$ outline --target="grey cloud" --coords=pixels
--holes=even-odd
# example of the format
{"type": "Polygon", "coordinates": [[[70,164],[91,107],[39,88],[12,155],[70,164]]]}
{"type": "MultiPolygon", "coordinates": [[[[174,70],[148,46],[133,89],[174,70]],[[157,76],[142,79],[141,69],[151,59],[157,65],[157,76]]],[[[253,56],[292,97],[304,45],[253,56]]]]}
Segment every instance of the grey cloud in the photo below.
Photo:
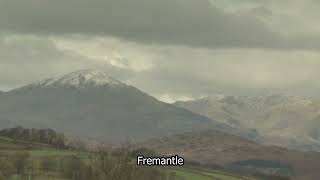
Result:
{"type": "Polygon", "coordinates": [[[261,48],[300,49],[316,49],[320,47],[320,43],[310,43],[306,40],[302,39],[297,40],[284,37],[269,30],[270,29],[257,19],[250,17],[227,14],[211,5],[208,0],[126,0],[56,0],[52,1],[46,0],[42,1],[34,0],[0,0],[0,31],[41,34],[88,34],[95,35],[112,36],[138,42],[147,43],[166,44],[223,48],[233,47],[248,48],[256,47],[261,48]]]}
{"type": "Polygon", "coordinates": [[[318,68],[320,68],[320,64],[318,60],[320,56],[318,53],[313,54],[306,52],[279,52],[254,50],[246,51],[240,50],[228,51],[220,50],[216,51],[208,50],[196,50],[195,49],[170,49],[171,52],[156,60],[154,63],[157,68],[138,74],[131,80],[134,85],[159,96],[162,94],[168,94],[179,97],[179,96],[196,97],[217,93],[246,95],[273,92],[286,92],[294,94],[318,96],[319,85],[314,83],[319,75],[318,68]],[[305,60],[301,61],[302,57],[305,60]]]}
{"type": "Polygon", "coordinates": [[[1,59],[0,63],[3,65],[9,65],[33,64],[46,63],[50,60],[58,61],[64,55],[60,53],[56,53],[57,50],[53,42],[47,39],[45,40],[40,38],[32,37],[28,37],[23,39],[13,36],[7,37],[3,36],[0,40],[0,59],[1,59]]]}
{"type": "MultiPolygon", "coordinates": [[[[212,3],[218,6],[225,11],[238,14],[246,14],[250,16],[258,18],[266,24],[274,31],[283,34],[292,36],[307,36],[311,35],[316,36],[316,41],[319,41],[319,32],[320,24],[318,18],[320,14],[319,1],[317,0],[252,0],[213,0],[212,3]]],[[[310,45],[313,43],[309,43],[308,39],[303,39],[300,37],[299,40],[292,40],[291,44],[298,44],[300,41],[300,44],[307,43],[309,47],[312,46],[314,50],[319,45],[310,45]]]]}
{"type": "Polygon", "coordinates": [[[0,90],[23,85],[52,76],[71,72],[79,69],[96,68],[107,71],[111,76],[128,83],[156,97],[161,97],[166,94],[175,100],[181,97],[197,97],[215,93],[238,94],[249,94],[265,92],[287,92],[304,95],[313,95],[318,96],[320,85],[316,83],[320,75],[319,71],[320,65],[319,60],[320,54],[316,52],[302,51],[281,51],[249,49],[221,49],[217,50],[189,47],[174,47],[138,44],[121,40],[100,38],[96,39],[84,38],[79,39],[67,38],[25,37],[24,36],[10,37],[0,38],[0,90]],[[112,65],[105,57],[114,52],[126,60],[126,67],[117,66],[117,60],[121,65],[122,59],[114,59],[116,65],[112,65]]]}
{"type": "Polygon", "coordinates": [[[127,77],[130,72],[129,70],[124,71],[104,62],[97,62],[87,57],[74,52],[71,52],[67,50],[59,49],[54,42],[54,41],[48,38],[32,36],[0,36],[0,90],[6,90],[18,87],[43,79],[61,74],[67,73],[81,69],[96,68],[98,67],[107,71],[119,78],[127,77]]]}

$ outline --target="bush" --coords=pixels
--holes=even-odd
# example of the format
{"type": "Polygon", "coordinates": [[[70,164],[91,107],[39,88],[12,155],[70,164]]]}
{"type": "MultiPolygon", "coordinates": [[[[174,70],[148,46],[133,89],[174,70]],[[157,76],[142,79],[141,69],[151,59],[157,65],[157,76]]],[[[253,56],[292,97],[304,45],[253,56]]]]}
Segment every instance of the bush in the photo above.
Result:
{"type": "Polygon", "coordinates": [[[67,157],[63,159],[60,165],[61,166],[60,168],[64,177],[69,178],[69,179],[74,178],[79,171],[80,170],[80,166],[81,160],[79,158],[75,157],[67,157]]]}
{"type": "Polygon", "coordinates": [[[74,156],[75,157],[70,157],[62,159],[60,166],[61,172],[65,178],[76,180],[86,180],[91,179],[89,180],[94,180],[98,179],[94,176],[96,175],[92,166],[88,165],[78,157],[74,156]]]}
{"type": "Polygon", "coordinates": [[[19,153],[15,153],[10,156],[10,159],[12,163],[13,167],[16,171],[17,174],[23,174],[28,163],[28,160],[30,156],[29,153],[25,152],[17,152],[19,153]]]}
{"type": "Polygon", "coordinates": [[[10,157],[7,155],[0,155],[0,180],[4,179],[5,180],[9,178],[6,178],[16,173],[16,171],[13,166],[12,162],[10,161],[10,157]]]}
{"type": "Polygon", "coordinates": [[[55,171],[53,170],[55,169],[57,164],[55,160],[50,158],[44,158],[46,159],[42,159],[41,163],[41,167],[43,171],[47,172],[51,171],[55,171]]]}

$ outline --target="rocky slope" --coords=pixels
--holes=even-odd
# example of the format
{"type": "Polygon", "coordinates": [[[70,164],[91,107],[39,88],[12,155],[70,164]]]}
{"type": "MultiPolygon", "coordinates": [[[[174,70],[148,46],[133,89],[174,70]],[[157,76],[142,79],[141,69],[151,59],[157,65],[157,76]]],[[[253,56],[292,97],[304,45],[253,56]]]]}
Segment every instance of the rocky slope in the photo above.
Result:
{"type": "Polygon", "coordinates": [[[309,98],[294,96],[292,96],[281,94],[276,95],[256,96],[214,96],[193,101],[175,103],[176,106],[185,108],[192,111],[235,127],[254,129],[264,137],[263,143],[278,145],[305,150],[316,150],[320,151],[320,103],[316,100],[309,98]]]}

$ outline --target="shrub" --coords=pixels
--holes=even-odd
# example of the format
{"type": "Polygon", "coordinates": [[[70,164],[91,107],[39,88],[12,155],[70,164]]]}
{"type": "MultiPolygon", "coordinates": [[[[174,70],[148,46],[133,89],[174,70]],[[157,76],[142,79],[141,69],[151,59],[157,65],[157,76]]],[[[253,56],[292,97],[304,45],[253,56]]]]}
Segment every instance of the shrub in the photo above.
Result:
{"type": "Polygon", "coordinates": [[[54,171],[54,168],[55,170],[57,164],[55,160],[50,158],[44,158],[46,159],[42,159],[41,162],[41,167],[45,172],[54,171]]]}
{"type": "Polygon", "coordinates": [[[29,153],[25,152],[19,152],[12,154],[10,158],[11,161],[14,169],[15,169],[17,174],[22,174],[24,171],[28,163],[28,160],[30,156],[29,153]]]}

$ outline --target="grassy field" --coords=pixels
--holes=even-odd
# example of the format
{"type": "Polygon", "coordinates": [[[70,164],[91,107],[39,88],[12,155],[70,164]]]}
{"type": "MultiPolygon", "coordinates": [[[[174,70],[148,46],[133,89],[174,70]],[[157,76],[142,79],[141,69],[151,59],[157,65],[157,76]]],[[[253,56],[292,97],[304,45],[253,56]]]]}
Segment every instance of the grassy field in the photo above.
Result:
{"type": "MultiPolygon", "coordinates": [[[[32,163],[36,170],[32,170],[29,174],[33,174],[30,177],[31,180],[70,180],[75,178],[62,178],[61,174],[59,174],[58,168],[53,168],[56,170],[51,170],[47,171],[41,170],[40,166],[42,161],[46,159],[54,160],[56,162],[61,162],[64,158],[77,157],[81,159],[86,159],[89,153],[69,150],[59,150],[51,146],[43,144],[37,143],[31,143],[20,141],[16,141],[8,138],[0,137],[0,155],[4,156],[7,154],[12,154],[22,152],[28,153],[28,161],[32,163]]],[[[245,177],[227,172],[220,170],[215,170],[203,169],[188,167],[181,167],[177,168],[162,168],[167,174],[175,174],[175,179],[178,180],[258,180],[254,178],[245,177]]],[[[14,175],[10,177],[10,180],[22,180],[29,179],[28,173],[24,173],[21,175],[14,175]]],[[[1,160],[0,163],[1,166],[1,160]]]]}
{"type": "Polygon", "coordinates": [[[167,171],[176,173],[178,179],[180,178],[186,180],[259,180],[256,178],[244,176],[239,175],[224,171],[218,170],[213,170],[194,168],[174,168],[167,171]]]}

